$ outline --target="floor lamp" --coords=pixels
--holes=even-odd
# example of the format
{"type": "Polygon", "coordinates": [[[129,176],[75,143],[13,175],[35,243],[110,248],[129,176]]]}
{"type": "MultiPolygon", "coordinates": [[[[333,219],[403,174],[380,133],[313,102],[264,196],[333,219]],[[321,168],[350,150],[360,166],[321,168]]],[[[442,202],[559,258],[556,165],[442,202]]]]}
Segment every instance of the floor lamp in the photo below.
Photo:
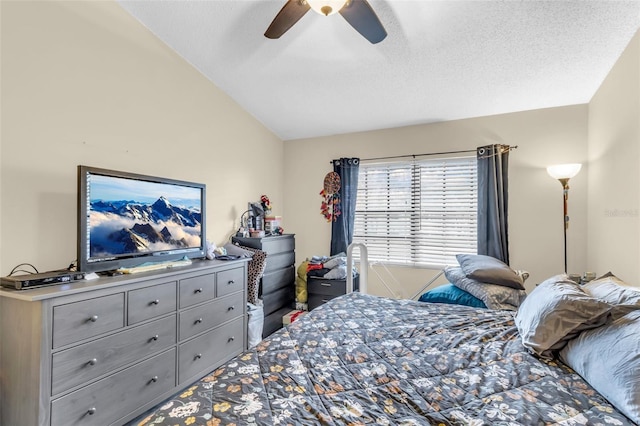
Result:
{"type": "Polygon", "coordinates": [[[569,185],[568,184],[569,179],[577,175],[581,168],[581,164],[576,163],[574,164],[566,164],[547,166],[547,172],[551,177],[559,180],[563,188],[563,220],[564,242],[564,270],[567,274],[567,230],[569,225],[568,206],[567,207],[569,185]]]}

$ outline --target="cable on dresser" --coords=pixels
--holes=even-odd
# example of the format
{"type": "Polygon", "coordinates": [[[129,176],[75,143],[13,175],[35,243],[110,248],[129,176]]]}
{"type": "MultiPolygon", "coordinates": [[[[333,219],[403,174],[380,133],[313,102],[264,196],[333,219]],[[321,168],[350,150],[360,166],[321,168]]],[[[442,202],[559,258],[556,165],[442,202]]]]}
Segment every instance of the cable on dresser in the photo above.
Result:
{"type": "Polygon", "coordinates": [[[35,266],[29,263],[21,263],[14,267],[11,271],[8,276],[12,276],[14,273],[19,272],[23,272],[29,274],[35,274],[39,273],[39,272],[35,266]],[[27,266],[31,267],[34,271],[29,271],[22,269],[17,269],[23,266],[27,266]]]}

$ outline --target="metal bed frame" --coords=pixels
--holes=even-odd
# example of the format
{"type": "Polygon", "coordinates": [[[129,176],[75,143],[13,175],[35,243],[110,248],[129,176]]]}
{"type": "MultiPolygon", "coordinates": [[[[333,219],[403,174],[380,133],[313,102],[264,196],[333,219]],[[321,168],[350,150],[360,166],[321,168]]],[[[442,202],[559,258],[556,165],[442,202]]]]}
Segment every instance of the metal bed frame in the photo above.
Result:
{"type": "MultiPolygon", "coordinates": [[[[367,292],[367,284],[369,264],[368,259],[368,251],[366,246],[361,243],[351,243],[347,248],[347,271],[352,271],[354,266],[353,249],[358,248],[360,252],[360,272],[359,292],[366,294],[367,292]]],[[[440,277],[444,274],[444,267],[416,293],[409,299],[415,300],[440,277]]],[[[353,273],[347,273],[346,290],[347,294],[353,292],[353,273]]],[[[387,288],[393,295],[395,293],[387,286],[387,288]]]]}

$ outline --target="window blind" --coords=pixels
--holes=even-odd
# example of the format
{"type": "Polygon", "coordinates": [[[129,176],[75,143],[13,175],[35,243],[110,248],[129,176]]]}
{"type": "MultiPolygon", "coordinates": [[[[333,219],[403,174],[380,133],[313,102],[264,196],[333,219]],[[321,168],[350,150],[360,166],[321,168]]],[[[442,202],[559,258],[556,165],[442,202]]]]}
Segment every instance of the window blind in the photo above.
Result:
{"type": "Polygon", "coordinates": [[[354,242],[366,244],[370,261],[378,261],[398,265],[439,267],[456,264],[455,255],[461,253],[477,253],[477,170],[475,157],[460,158],[443,158],[369,164],[360,163],[355,218],[354,242]]]}

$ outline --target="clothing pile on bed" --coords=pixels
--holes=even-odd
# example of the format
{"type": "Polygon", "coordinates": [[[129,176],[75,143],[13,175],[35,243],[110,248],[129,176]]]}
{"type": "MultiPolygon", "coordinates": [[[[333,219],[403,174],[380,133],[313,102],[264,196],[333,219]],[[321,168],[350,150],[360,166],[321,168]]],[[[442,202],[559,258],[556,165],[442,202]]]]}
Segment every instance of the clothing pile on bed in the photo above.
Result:
{"type": "Polygon", "coordinates": [[[459,266],[445,268],[444,273],[450,284],[445,285],[429,291],[421,296],[420,301],[427,302],[458,304],[491,309],[516,310],[526,297],[524,282],[529,275],[526,271],[514,270],[502,261],[489,256],[481,255],[460,254],[456,256],[459,266]]]}
{"type": "MultiPolygon", "coordinates": [[[[307,275],[317,277],[321,277],[327,279],[334,279],[338,280],[347,278],[347,258],[345,253],[342,252],[331,257],[323,256],[313,256],[308,262],[307,271],[307,275]]],[[[355,275],[357,272],[355,269],[351,272],[355,275]]]]}

